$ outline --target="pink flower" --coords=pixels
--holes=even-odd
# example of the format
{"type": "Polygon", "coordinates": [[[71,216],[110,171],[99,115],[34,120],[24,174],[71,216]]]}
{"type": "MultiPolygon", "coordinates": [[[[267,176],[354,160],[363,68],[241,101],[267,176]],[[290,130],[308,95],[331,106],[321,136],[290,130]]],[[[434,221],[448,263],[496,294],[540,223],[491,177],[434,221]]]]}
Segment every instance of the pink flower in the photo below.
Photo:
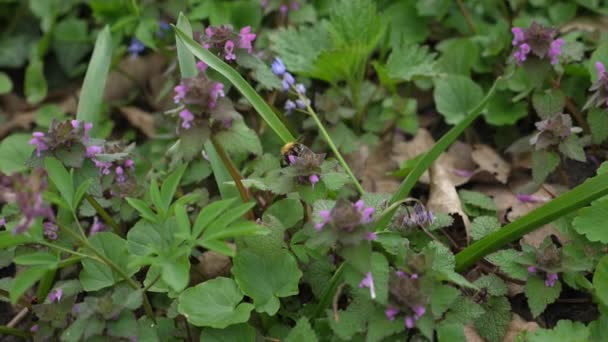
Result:
{"type": "Polygon", "coordinates": [[[415,316],[414,314],[414,316],[416,320],[419,320],[426,312],[426,310],[424,306],[417,306],[413,308],[415,316]]]}
{"type": "Polygon", "coordinates": [[[245,26],[240,30],[239,37],[240,37],[239,46],[240,48],[247,49],[248,53],[252,53],[252,43],[255,39],[257,34],[251,33],[251,27],[249,26],[245,26]]]}
{"type": "Polygon", "coordinates": [[[31,326],[30,331],[30,332],[35,333],[39,330],[39,325],[35,324],[31,326]]]}
{"type": "Polygon", "coordinates": [[[529,266],[527,269],[528,273],[533,274],[535,274],[537,272],[537,268],[534,266],[529,266]]]}
{"type": "Polygon", "coordinates": [[[399,313],[399,308],[389,307],[385,310],[385,314],[388,320],[392,321],[395,320],[396,315],[399,313]]]}
{"type": "Polygon", "coordinates": [[[190,129],[192,126],[191,122],[194,120],[194,115],[187,109],[182,109],[184,110],[180,111],[179,116],[182,121],[181,127],[185,129],[190,129]]]}
{"type": "Polygon", "coordinates": [[[205,72],[207,70],[208,66],[205,62],[201,61],[198,61],[196,64],[196,66],[200,73],[201,72],[205,72]]]}
{"type": "Polygon", "coordinates": [[[188,90],[186,86],[182,84],[180,84],[174,87],[175,94],[174,97],[174,103],[178,103],[186,97],[187,91],[188,90]]]}
{"type": "Polygon", "coordinates": [[[236,59],[236,55],[234,53],[234,42],[233,42],[230,40],[228,40],[225,44],[224,49],[226,56],[225,54],[225,59],[229,61],[231,60],[235,60],[236,59]]]}
{"type": "Polygon", "coordinates": [[[371,241],[373,241],[377,239],[377,234],[374,232],[368,232],[366,235],[366,240],[371,241]]]}
{"type": "Polygon", "coordinates": [[[207,27],[205,30],[206,35],[207,37],[211,37],[213,36],[215,32],[213,28],[211,27],[207,27]]]}
{"type": "Polygon", "coordinates": [[[525,43],[520,45],[518,49],[514,54],[514,56],[519,64],[523,63],[527,58],[527,56],[530,52],[531,50],[529,45],[525,43]]]}
{"type": "Polygon", "coordinates": [[[546,276],[545,282],[545,286],[549,287],[553,287],[558,279],[558,275],[554,273],[548,273],[546,276]]]}
{"type": "Polygon", "coordinates": [[[6,221],[4,217],[3,217],[1,218],[0,219],[0,227],[4,226],[6,225],[6,221]]]}
{"type": "Polygon", "coordinates": [[[105,229],[105,225],[99,221],[98,217],[96,216],[95,216],[89,232],[91,236],[105,229]]]}
{"type": "Polygon", "coordinates": [[[375,300],[376,296],[373,277],[371,272],[368,272],[366,275],[359,284],[359,288],[369,288],[370,290],[370,295],[373,300],[374,298],[375,300]]]}
{"type": "Polygon", "coordinates": [[[80,122],[77,120],[71,120],[70,122],[73,128],[73,129],[77,130],[79,127],[80,122]]]}
{"type": "Polygon", "coordinates": [[[511,29],[511,33],[512,31],[514,37],[512,41],[512,45],[515,46],[524,41],[525,40],[525,36],[523,31],[521,28],[517,27],[514,27],[511,29]]]}
{"type": "Polygon", "coordinates": [[[225,95],[224,90],[224,86],[221,82],[217,82],[213,84],[213,85],[210,92],[210,100],[208,106],[213,109],[217,104],[217,102],[218,98],[226,96],[225,95]]]}
{"type": "Polygon", "coordinates": [[[283,4],[285,5],[281,5],[279,9],[281,15],[284,16],[286,15],[289,9],[287,5],[283,4]]]}
{"type": "Polygon", "coordinates": [[[551,43],[550,48],[548,54],[551,60],[551,64],[557,64],[559,60],[558,58],[561,53],[561,49],[564,44],[565,43],[563,39],[560,38],[555,40],[551,43]]]}
{"type": "Polygon", "coordinates": [[[406,316],[404,321],[407,329],[411,329],[414,328],[415,324],[415,322],[414,318],[410,316],[406,316]]]}
{"type": "Polygon", "coordinates": [[[44,140],[45,134],[41,132],[33,132],[32,135],[33,138],[29,141],[29,144],[34,145],[36,148],[37,152],[37,156],[40,157],[41,156],[41,152],[48,150],[48,146],[44,140]]]}
{"type": "Polygon", "coordinates": [[[414,274],[411,274],[410,279],[418,279],[419,277],[420,276],[416,273],[412,273],[414,274]]]}
{"type": "Polygon", "coordinates": [[[92,146],[88,146],[86,149],[86,156],[89,157],[93,157],[98,154],[102,153],[103,149],[101,146],[93,145],[92,146]]]}
{"type": "Polygon", "coordinates": [[[601,62],[596,62],[595,65],[597,71],[598,77],[598,79],[607,78],[608,78],[608,75],[606,74],[606,70],[604,66],[601,62]]]}
{"type": "Polygon", "coordinates": [[[309,180],[313,188],[314,188],[315,184],[319,182],[319,176],[315,174],[313,174],[309,176],[309,180]]]}
{"type": "Polygon", "coordinates": [[[290,164],[291,165],[295,164],[297,161],[297,157],[294,155],[290,154],[289,156],[288,154],[288,160],[290,164]]]}
{"type": "Polygon", "coordinates": [[[63,290],[60,288],[54,290],[49,293],[48,298],[51,303],[55,302],[59,302],[61,299],[63,294],[63,290]]]}
{"type": "Polygon", "coordinates": [[[315,228],[318,232],[319,231],[330,221],[331,217],[331,212],[328,210],[322,210],[318,212],[321,219],[321,222],[315,224],[315,228]]]}

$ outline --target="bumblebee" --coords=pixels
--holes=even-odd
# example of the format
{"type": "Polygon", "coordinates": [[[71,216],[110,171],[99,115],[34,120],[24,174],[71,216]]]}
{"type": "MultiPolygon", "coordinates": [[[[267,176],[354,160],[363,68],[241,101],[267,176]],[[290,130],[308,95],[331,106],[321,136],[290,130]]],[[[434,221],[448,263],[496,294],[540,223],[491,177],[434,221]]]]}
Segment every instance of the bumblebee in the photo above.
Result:
{"type": "Polygon", "coordinates": [[[281,153],[283,157],[282,162],[283,166],[288,166],[294,164],[289,159],[295,157],[296,162],[295,164],[298,168],[307,170],[311,170],[320,166],[325,158],[325,154],[316,154],[309,148],[305,145],[297,142],[290,142],[281,147],[281,153]]]}
{"type": "Polygon", "coordinates": [[[283,157],[282,161],[284,167],[291,164],[289,158],[290,156],[299,157],[308,152],[313,153],[308,147],[302,144],[295,141],[293,142],[289,142],[282,146],[280,152],[283,157]]]}

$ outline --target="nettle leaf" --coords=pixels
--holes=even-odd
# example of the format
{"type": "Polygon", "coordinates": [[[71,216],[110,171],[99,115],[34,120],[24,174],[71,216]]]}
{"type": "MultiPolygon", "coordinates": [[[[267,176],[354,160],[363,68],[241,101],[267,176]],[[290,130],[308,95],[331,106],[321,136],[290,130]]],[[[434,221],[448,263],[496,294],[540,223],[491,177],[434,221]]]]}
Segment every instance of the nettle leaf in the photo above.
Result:
{"type": "Polygon", "coordinates": [[[569,320],[560,320],[553,329],[538,329],[527,335],[528,341],[533,342],[555,342],[553,341],[569,342],[590,341],[591,330],[581,322],[573,322],[569,320]]]}
{"type": "Polygon", "coordinates": [[[608,243],[608,230],[605,228],[608,221],[608,198],[604,197],[592,203],[591,205],[580,210],[578,214],[573,221],[573,226],[576,231],[586,237],[590,241],[608,243]]]}
{"type": "Polygon", "coordinates": [[[436,80],[433,96],[437,109],[444,117],[447,123],[454,125],[461,121],[466,115],[469,112],[479,104],[483,97],[483,91],[481,87],[469,78],[461,75],[450,75],[436,80]]]}
{"type": "Polygon", "coordinates": [[[466,341],[464,330],[464,326],[462,324],[454,323],[443,323],[443,321],[437,329],[437,337],[439,342],[450,341],[466,341]]]}
{"type": "Polygon", "coordinates": [[[0,172],[7,174],[10,174],[22,171],[27,169],[26,162],[32,154],[34,146],[28,143],[31,138],[31,135],[25,134],[13,134],[3,139],[0,143],[0,160],[3,160],[0,164],[0,172]]]}
{"type": "Polygon", "coordinates": [[[285,339],[285,342],[302,342],[307,341],[314,342],[319,341],[309,321],[306,317],[301,317],[298,321],[296,325],[289,333],[285,339]]]}
{"type": "Polygon", "coordinates": [[[217,328],[222,329],[232,324],[243,323],[249,320],[251,310],[253,310],[253,305],[249,303],[241,303],[244,296],[233,279],[218,277],[187,289],[181,293],[178,299],[178,312],[186,317],[190,323],[196,326],[217,328]]]}
{"type": "Polygon", "coordinates": [[[388,18],[389,26],[388,32],[390,44],[392,48],[399,46],[405,42],[423,42],[430,33],[429,19],[418,16],[414,2],[395,2],[383,12],[383,16],[388,18]]]}
{"type": "Polygon", "coordinates": [[[545,150],[540,150],[532,152],[532,174],[534,182],[538,184],[542,184],[545,180],[557,167],[560,163],[560,156],[556,153],[551,151],[545,150]]]}
{"type": "Polygon", "coordinates": [[[471,69],[479,62],[479,49],[473,40],[469,38],[455,38],[441,41],[436,47],[442,54],[437,63],[439,69],[443,72],[449,74],[456,74],[465,76],[469,76],[471,69]]]}
{"type": "Polygon", "coordinates": [[[537,91],[533,94],[532,101],[533,106],[537,113],[542,119],[546,119],[550,117],[554,114],[562,112],[565,105],[566,98],[564,94],[561,90],[557,89],[546,89],[548,90],[537,91]]]}
{"type": "Polygon", "coordinates": [[[592,108],[589,112],[587,116],[587,120],[592,134],[592,139],[593,143],[598,144],[603,143],[608,137],[608,111],[596,108],[592,108]]]}
{"type": "Polygon", "coordinates": [[[296,225],[304,216],[304,212],[302,204],[299,200],[291,198],[287,198],[278,201],[274,203],[264,212],[264,216],[272,215],[281,221],[281,222],[285,228],[290,228],[296,225]]]}
{"type": "Polygon", "coordinates": [[[485,313],[485,311],[481,305],[464,296],[460,296],[453,301],[448,311],[445,316],[445,323],[455,323],[466,324],[476,319],[485,313]]]}
{"type": "Polygon", "coordinates": [[[558,299],[562,288],[561,282],[558,280],[553,287],[546,286],[544,280],[536,276],[528,278],[524,291],[533,317],[536,317],[544,311],[547,305],[552,303],[558,299]]]}
{"type": "Polygon", "coordinates": [[[256,311],[263,312],[273,315],[279,310],[280,302],[278,298],[282,297],[286,297],[298,294],[298,286],[302,273],[299,269],[296,261],[292,254],[285,250],[281,251],[280,255],[273,254],[267,255],[258,254],[246,249],[239,251],[233,261],[232,273],[233,273],[236,281],[243,292],[254,300],[256,311]]]}
{"type": "Polygon", "coordinates": [[[492,216],[481,216],[475,218],[472,223],[471,230],[471,237],[475,240],[479,240],[489,234],[500,229],[501,225],[499,221],[496,217],[492,216]]]}
{"type": "Polygon", "coordinates": [[[383,309],[380,307],[376,307],[370,317],[367,329],[366,342],[375,342],[384,341],[386,337],[396,334],[404,330],[403,320],[396,319],[392,321],[388,320],[383,309]]]}
{"type": "Polygon", "coordinates": [[[462,276],[454,271],[455,263],[455,258],[452,252],[444,245],[436,241],[432,241],[424,248],[424,253],[428,260],[432,260],[431,267],[433,271],[437,272],[439,276],[438,278],[442,280],[447,280],[461,286],[476,289],[476,286],[472,284],[462,276]]]}
{"type": "Polygon", "coordinates": [[[527,280],[528,274],[527,267],[521,264],[517,261],[520,257],[520,253],[515,250],[511,249],[505,249],[497,252],[486,256],[486,260],[493,264],[497,266],[510,277],[521,280],[527,280]]]}
{"type": "Polygon", "coordinates": [[[370,313],[374,309],[374,304],[369,297],[368,292],[360,292],[366,294],[356,296],[347,308],[338,312],[339,321],[335,321],[335,316],[332,310],[327,310],[327,316],[329,320],[329,324],[335,335],[344,340],[350,340],[355,334],[363,332],[366,330],[366,324],[369,318],[370,313]]]}
{"type": "Polygon", "coordinates": [[[329,34],[324,24],[309,26],[302,26],[297,29],[292,27],[286,29],[282,29],[271,35],[270,34],[271,47],[274,52],[281,57],[287,68],[293,72],[306,74],[312,72],[315,61],[320,53],[330,49],[332,45],[329,34]]]}
{"type": "Polygon", "coordinates": [[[505,282],[500,278],[494,274],[487,274],[475,280],[474,284],[480,288],[484,288],[491,296],[503,296],[507,294],[508,290],[505,282]]]}
{"type": "Polygon", "coordinates": [[[432,314],[436,318],[440,318],[446,310],[447,310],[460,294],[460,291],[453,287],[445,285],[439,284],[435,284],[430,294],[431,300],[430,305],[432,314]]]}
{"type": "Polygon", "coordinates": [[[460,190],[458,193],[464,210],[466,214],[470,216],[493,215],[496,211],[496,205],[492,198],[484,194],[477,192],[466,190],[460,190]]]}
{"type": "Polygon", "coordinates": [[[593,277],[593,286],[595,290],[595,294],[600,300],[604,305],[608,305],[608,256],[603,256],[599,261],[595,269],[593,277]]]}
{"type": "MultiPolygon", "coordinates": [[[[103,254],[123,271],[130,276],[137,272],[138,268],[129,265],[131,257],[127,249],[127,242],[115,234],[107,232],[103,232],[93,235],[90,239],[90,244],[103,254]]],[[[82,286],[85,291],[94,291],[109,287],[124,279],[108,266],[95,260],[87,259],[82,260],[83,269],[80,274],[79,278],[82,286]]]]}
{"type": "Polygon", "coordinates": [[[498,342],[502,341],[511,320],[511,306],[509,300],[505,297],[491,297],[483,306],[486,312],[476,320],[474,325],[477,332],[489,342],[498,342]]]}
{"type": "Polygon", "coordinates": [[[560,152],[568,158],[582,162],[585,162],[587,159],[584,149],[586,143],[584,139],[579,138],[577,135],[572,134],[559,144],[558,148],[560,152]]]}
{"type": "Polygon", "coordinates": [[[527,103],[522,101],[513,103],[512,98],[512,93],[505,91],[497,91],[490,99],[483,114],[487,123],[497,126],[508,125],[514,125],[518,120],[527,116],[528,114],[528,108],[527,103]]]}
{"type": "Polygon", "coordinates": [[[219,329],[207,328],[203,329],[200,336],[200,341],[211,342],[239,341],[246,342],[252,342],[256,341],[256,330],[248,324],[235,324],[227,327],[223,329],[219,329]]]}
{"type": "Polygon", "coordinates": [[[429,47],[406,43],[393,50],[387,62],[387,70],[390,77],[396,79],[407,81],[411,81],[415,78],[424,77],[431,77],[435,76],[439,73],[436,69],[436,54],[429,52],[429,47]]]}
{"type": "Polygon", "coordinates": [[[263,153],[261,143],[257,134],[245,124],[243,120],[235,120],[229,130],[224,130],[216,134],[215,136],[227,152],[234,153],[250,152],[257,155],[261,155],[263,153]]]}

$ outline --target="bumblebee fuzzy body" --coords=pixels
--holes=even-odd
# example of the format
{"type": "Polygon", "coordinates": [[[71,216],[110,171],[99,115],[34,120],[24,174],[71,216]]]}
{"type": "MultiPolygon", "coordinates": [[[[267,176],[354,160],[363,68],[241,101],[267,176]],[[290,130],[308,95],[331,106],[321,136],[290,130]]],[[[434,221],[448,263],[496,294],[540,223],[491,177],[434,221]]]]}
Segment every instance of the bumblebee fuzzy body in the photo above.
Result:
{"type": "Polygon", "coordinates": [[[289,142],[282,146],[281,150],[281,154],[283,157],[282,161],[284,165],[290,165],[289,156],[299,157],[303,154],[310,150],[304,145],[300,143],[296,142],[289,142]]]}

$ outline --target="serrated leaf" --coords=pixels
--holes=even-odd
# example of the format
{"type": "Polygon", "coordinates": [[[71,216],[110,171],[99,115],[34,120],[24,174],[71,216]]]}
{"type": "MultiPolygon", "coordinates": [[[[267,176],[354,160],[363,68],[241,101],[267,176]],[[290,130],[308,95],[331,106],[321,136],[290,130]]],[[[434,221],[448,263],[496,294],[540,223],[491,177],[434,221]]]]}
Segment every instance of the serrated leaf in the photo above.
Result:
{"type": "Polygon", "coordinates": [[[28,143],[31,138],[31,135],[25,134],[13,134],[3,139],[0,143],[0,160],[3,160],[0,164],[0,172],[7,174],[11,174],[17,172],[22,171],[27,169],[26,162],[32,154],[34,146],[28,143]]]}
{"type": "Polygon", "coordinates": [[[606,228],[606,222],[608,222],[608,198],[602,198],[590,204],[592,205],[580,210],[578,214],[574,219],[572,223],[575,230],[579,233],[584,235],[588,240],[596,242],[597,241],[604,243],[608,243],[608,231],[606,228]]]}
{"type": "Polygon", "coordinates": [[[492,198],[484,194],[477,192],[466,190],[460,190],[458,193],[461,200],[464,204],[474,206],[474,207],[490,211],[496,211],[496,205],[492,198]]]}
{"type": "MultiPolygon", "coordinates": [[[[126,241],[113,233],[105,232],[94,234],[89,240],[92,246],[110,260],[126,274],[131,275],[137,271],[137,267],[128,266],[131,258],[127,250],[126,241]]],[[[117,273],[104,263],[101,263],[96,260],[84,259],[82,261],[83,269],[80,273],[80,281],[85,291],[96,291],[111,286],[120,281],[124,280],[121,275],[117,273]]]]}
{"type": "Polygon", "coordinates": [[[233,324],[247,322],[249,318],[253,305],[249,303],[241,303],[244,296],[232,279],[222,277],[218,277],[187,289],[179,295],[178,312],[182,314],[187,318],[189,322],[196,326],[203,326],[221,329],[233,324]]]}
{"type": "Polygon", "coordinates": [[[595,269],[593,277],[593,285],[596,295],[604,305],[608,305],[608,256],[603,256],[599,261],[595,269]]]}
{"type": "Polygon", "coordinates": [[[497,218],[493,216],[481,216],[475,218],[472,223],[471,228],[471,236],[474,240],[478,240],[482,238],[491,233],[500,229],[501,225],[497,218]]]}
{"type": "Polygon", "coordinates": [[[334,334],[344,340],[350,340],[355,334],[366,331],[366,323],[369,318],[369,313],[374,309],[374,305],[366,292],[366,296],[357,296],[349,306],[344,310],[338,310],[339,322],[335,321],[335,316],[331,310],[327,310],[327,315],[329,318],[329,324],[334,334]]]}
{"type": "Polygon", "coordinates": [[[381,308],[376,308],[372,314],[368,324],[367,333],[365,341],[368,342],[375,342],[384,341],[386,337],[396,334],[400,332],[404,329],[403,321],[396,319],[392,321],[388,320],[383,309],[381,308]]]}
{"type": "Polygon", "coordinates": [[[480,103],[483,98],[483,91],[480,86],[467,77],[459,75],[450,75],[436,81],[433,96],[437,109],[443,116],[448,124],[454,125],[461,121],[466,115],[480,103]]]}
{"type": "Polygon", "coordinates": [[[526,280],[528,276],[528,272],[525,266],[517,262],[517,260],[520,256],[518,252],[512,249],[505,249],[486,256],[486,259],[493,264],[497,266],[510,277],[521,280],[526,280]]]}
{"type": "Polygon", "coordinates": [[[403,44],[392,52],[387,62],[387,70],[390,78],[408,81],[418,77],[432,77],[437,75],[436,64],[435,60],[436,54],[429,52],[428,46],[424,46],[408,44],[403,44]]]}
{"type": "Polygon", "coordinates": [[[487,274],[475,280],[474,284],[481,288],[486,289],[487,293],[493,296],[501,296],[506,295],[508,291],[506,283],[500,278],[494,274],[487,274]]]}
{"type": "Polygon", "coordinates": [[[560,152],[568,158],[582,162],[585,162],[587,159],[584,149],[584,141],[576,135],[572,134],[567,138],[559,144],[558,148],[560,152]]]}
{"type": "Polygon", "coordinates": [[[249,152],[260,156],[263,152],[260,140],[257,134],[245,124],[243,120],[235,120],[229,130],[224,130],[216,134],[215,137],[226,151],[230,153],[238,153],[249,152]]]}
{"type": "Polygon", "coordinates": [[[466,341],[464,330],[464,326],[462,324],[452,323],[442,323],[437,330],[438,342],[450,342],[454,341],[455,342],[459,341],[464,342],[466,341]]]}
{"type": "Polygon", "coordinates": [[[532,101],[533,106],[538,114],[542,119],[546,119],[557,113],[561,113],[565,105],[566,98],[564,94],[561,90],[557,89],[547,89],[549,90],[538,91],[533,94],[532,101]]]}
{"type": "Polygon", "coordinates": [[[608,111],[596,108],[592,108],[589,112],[587,116],[587,120],[592,134],[593,143],[599,144],[605,141],[608,137],[608,111]]]}
{"type": "Polygon", "coordinates": [[[560,156],[554,152],[549,151],[545,150],[540,150],[532,152],[532,173],[533,179],[536,184],[542,184],[549,175],[556,169],[560,162],[560,156]]]}
{"type": "Polygon", "coordinates": [[[547,305],[552,303],[558,299],[561,292],[562,286],[560,281],[557,281],[553,287],[545,286],[544,280],[538,277],[534,276],[529,278],[524,289],[525,294],[533,317],[536,317],[544,311],[547,305]]]}
{"type": "Polygon", "coordinates": [[[32,286],[41,279],[44,275],[49,269],[48,265],[39,265],[30,267],[19,273],[15,278],[12,283],[9,291],[10,293],[9,297],[12,304],[15,304],[24,293],[32,286]]]}
{"type": "Polygon", "coordinates": [[[464,296],[460,296],[453,302],[448,312],[446,313],[445,320],[446,323],[455,323],[466,324],[476,319],[486,312],[481,305],[464,296]]]}
{"type": "Polygon", "coordinates": [[[310,323],[306,317],[301,317],[298,321],[296,325],[289,333],[285,338],[285,342],[314,342],[319,341],[310,323]]]}
{"type": "Polygon", "coordinates": [[[560,320],[553,329],[539,329],[527,335],[529,342],[552,342],[556,341],[565,342],[571,342],[590,341],[590,329],[581,322],[573,322],[569,320],[560,320]]]}
{"type": "Polygon", "coordinates": [[[432,313],[435,318],[441,317],[444,313],[456,299],[461,293],[455,288],[450,286],[440,284],[436,284],[432,290],[432,293],[430,294],[431,300],[430,304],[432,313]]]}
{"type": "Polygon", "coordinates": [[[511,307],[510,303],[506,297],[492,297],[483,305],[486,312],[476,320],[474,325],[477,332],[489,342],[498,342],[502,341],[511,320],[511,307]]]}
{"type": "Polygon", "coordinates": [[[321,52],[330,49],[332,45],[329,34],[326,29],[325,25],[314,25],[312,26],[302,26],[298,29],[291,27],[279,30],[270,36],[271,46],[272,50],[282,59],[288,69],[293,72],[300,73],[310,73],[313,69],[315,60],[321,52]]]}

